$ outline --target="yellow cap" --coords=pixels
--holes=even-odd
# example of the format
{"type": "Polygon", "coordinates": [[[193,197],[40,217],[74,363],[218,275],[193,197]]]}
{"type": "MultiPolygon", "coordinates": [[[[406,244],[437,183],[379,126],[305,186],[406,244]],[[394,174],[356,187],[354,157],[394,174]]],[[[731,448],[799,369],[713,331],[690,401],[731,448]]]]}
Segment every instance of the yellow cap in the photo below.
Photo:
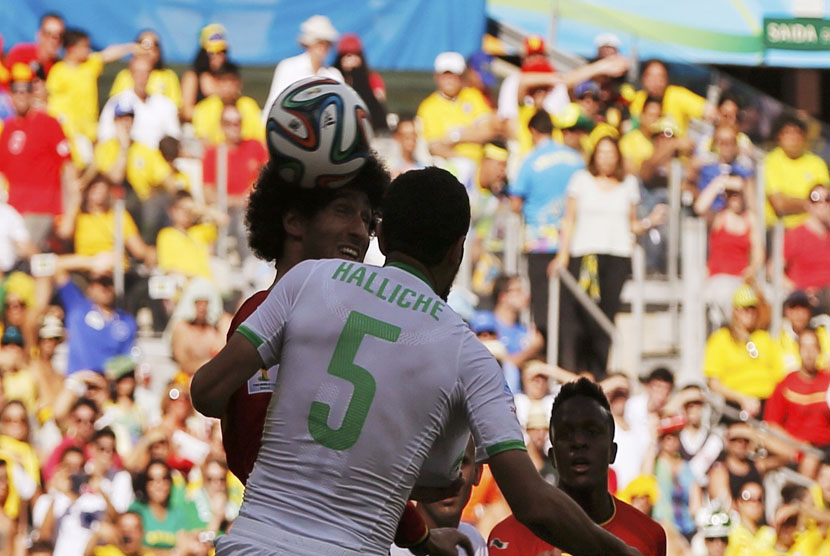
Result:
{"type": "Polygon", "coordinates": [[[733,306],[739,308],[754,307],[758,305],[759,301],[758,297],[754,289],[750,286],[746,284],[742,284],[735,292],[733,298],[733,306]]]}
{"type": "Polygon", "coordinates": [[[220,52],[227,49],[226,29],[220,24],[216,23],[212,23],[207,25],[202,29],[200,39],[200,44],[207,52],[212,53],[220,52]]]}
{"type": "Polygon", "coordinates": [[[31,69],[26,63],[18,62],[13,64],[10,73],[10,82],[30,82],[34,79],[34,74],[31,69]]]}

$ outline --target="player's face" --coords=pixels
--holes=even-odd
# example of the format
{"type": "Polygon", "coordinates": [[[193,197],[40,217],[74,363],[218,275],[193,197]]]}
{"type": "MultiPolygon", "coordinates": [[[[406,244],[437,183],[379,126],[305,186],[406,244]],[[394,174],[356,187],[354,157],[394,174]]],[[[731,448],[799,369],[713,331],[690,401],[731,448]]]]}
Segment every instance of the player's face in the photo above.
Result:
{"type": "Polygon", "coordinates": [[[302,246],[304,259],[314,259],[337,258],[361,262],[365,256],[369,243],[369,231],[373,216],[368,197],[364,192],[349,188],[343,188],[337,197],[312,217],[303,223],[302,246]]]}
{"type": "Polygon", "coordinates": [[[424,511],[429,516],[440,526],[454,526],[460,517],[462,511],[470,497],[472,487],[479,482],[481,473],[481,466],[475,464],[475,450],[473,442],[469,442],[462,461],[461,472],[463,483],[457,495],[437,502],[420,504],[424,511]]]}
{"type": "Polygon", "coordinates": [[[595,400],[582,396],[576,396],[567,400],[557,411],[552,422],[552,447],[551,451],[554,463],[560,475],[560,484],[567,490],[592,490],[597,488],[606,489],[608,468],[614,459],[615,449],[609,427],[608,414],[595,400]]]}

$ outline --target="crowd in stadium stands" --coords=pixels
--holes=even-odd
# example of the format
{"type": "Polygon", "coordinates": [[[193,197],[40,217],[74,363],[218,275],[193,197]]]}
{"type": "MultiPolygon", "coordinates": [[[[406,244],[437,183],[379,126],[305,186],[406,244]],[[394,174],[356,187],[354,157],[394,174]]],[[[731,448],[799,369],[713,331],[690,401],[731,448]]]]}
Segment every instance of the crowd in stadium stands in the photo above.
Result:
{"type": "MultiPolygon", "coordinates": [[[[600,384],[610,403],[618,450],[609,475],[608,490],[658,521],[666,531],[670,555],[830,554],[830,176],[825,161],[809,151],[811,131],[798,116],[784,113],[768,138],[758,136],[741,98],[727,91],[708,99],[672,82],[668,65],[658,60],[641,61],[639,82],[627,82],[630,60],[619,53],[620,40],[612,34],[598,35],[596,59],[572,71],[557,71],[542,37],[526,37],[518,70],[499,83],[491,71],[490,54],[443,52],[434,59],[435,90],[408,114],[388,115],[386,86],[370,68],[357,34],[340,34],[325,16],[313,16],[300,26],[301,54],[276,64],[266,106],[245,95],[238,65],[230,60],[227,34],[218,22],[203,27],[193,65],[181,77],[165,66],[159,34],[145,29],[133,41],[92,52],[88,35],[52,13],[43,16],[34,43],[12,45],[0,58],[0,384],[0,554],[209,555],[213,539],[225,532],[239,511],[244,487],[227,468],[218,422],[195,413],[188,392],[190,377],[222,347],[235,305],[254,289],[244,215],[248,194],[267,159],[264,118],[277,95],[295,80],[317,74],[349,83],[368,105],[391,175],[435,164],[453,172],[471,195],[471,291],[457,309],[503,367],[532,460],[543,476],[554,483],[558,475],[548,456],[550,409],[561,385],[583,375],[600,384]],[[681,163],[683,214],[704,218],[708,227],[708,275],[700,295],[709,306],[710,334],[697,381],[678,385],[669,367],[620,372],[609,366],[610,338],[565,287],[561,296],[562,326],[548,327],[548,277],[568,272],[611,322],[621,308],[621,289],[631,273],[634,245],[642,246],[649,274],[666,272],[669,183],[674,161],[681,163]],[[770,270],[770,228],[784,224],[784,310],[782,332],[772,336],[768,286],[756,277],[770,270]],[[136,347],[138,339],[161,335],[177,371],[162,377],[136,347]],[[504,272],[508,227],[518,216],[527,279],[504,272]],[[106,99],[98,102],[98,80],[106,63],[125,60],[106,99]],[[546,345],[557,334],[559,360],[545,361],[546,345]],[[758,207],[757,183],[763,183],[766,207],[758,207]],[[231,242],[216,249],[222,232],[231,242]],[[763,182],[754,171],[763,161],[763,182]]],[[[485,465],[461,517],[467,533],[486,536],[509,511],[485,465]]]]}

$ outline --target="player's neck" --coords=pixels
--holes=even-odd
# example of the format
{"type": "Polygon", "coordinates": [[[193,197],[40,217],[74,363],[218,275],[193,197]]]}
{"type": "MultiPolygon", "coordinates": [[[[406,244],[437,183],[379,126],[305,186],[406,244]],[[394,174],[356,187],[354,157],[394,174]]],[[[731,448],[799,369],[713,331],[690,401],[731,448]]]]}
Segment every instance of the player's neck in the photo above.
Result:
{"type": "Polygon", "coordinates": [[[603,523],[611,519],[614,513],[614,504],[611,496],[605,488],[601,487],[593,489],[569,489],[566,484],[559,487],[578,504],[595,523],[603,523]]]}
{"type": "Polygon", "coordinates": [[[429,268],[425,265],[413,257],[399,252],[390,252],[387,256],[386,261],[384,266],[398,266],[409,267],[416,272],[421,278],[425,280],[436,293],[440,293],[442,284],[442,281],[436,272],[434,268],[429,268]]]}

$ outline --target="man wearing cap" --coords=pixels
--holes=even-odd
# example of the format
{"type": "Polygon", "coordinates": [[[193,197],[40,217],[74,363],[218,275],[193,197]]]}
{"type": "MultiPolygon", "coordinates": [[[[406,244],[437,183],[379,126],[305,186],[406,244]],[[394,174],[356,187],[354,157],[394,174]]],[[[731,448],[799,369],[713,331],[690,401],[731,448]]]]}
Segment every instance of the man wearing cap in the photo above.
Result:
{"type": "MultiPolygon", "coordinates": [[[[784,321],[779,338],[779,342],[784,363],[785,370],[789,372],[798,371],[801,367],[801,360],[799,352],[799,338],[801,333],[809,328],[814,304],[807,293],[801,290],[795,290],[784,300],[784,321]]],[[[820,325],[813,328],[819,340],[820,352],[817,367],[823,370],[830,370],[830,332],[826,326],[820,325]]]]}
{"type": "Polygon", "coordinates": [[[703,416],[705,401],[701,387],[696,384],[688,384],[673,396],[667,404],[667,413],[683,415],[685,422],[683,429],[679,432],[680,446],[680,452],[683,459],[689,461],[690,467],[699,485],[705,486],[708,481],[707,474],[713,464],[720,455],[723,448],[723,441],[721,436],[713,432],[708,423],[704,423],[703,416]]]}
{"type": "Polygon", "coordinates": [[[457,52],[442,52],[435,59],[434,68],[437,90],[420,103],[417,113],[423,128],[423,137],[427,141],[430,153],[451,161],[464,176],[469,175],[482,157],[482,145],[499,135],[500,128],[485,97],[479,90],[469,87],[463,87],[462,79],[466,66],[463,56],[457,52]]]}
{"type": "Polygon", "coordinates": [[[239,67],[232,62],[226,61],[214,73],[216,84],[216,92],[197,103],[194,108],[192,121],[195,135],[207,145],[215,145],[227,140],[221,125],[221,118],[224,107],[235,106],[241,115],[240,132],[243,139],[254,139],[264,143],[265,137],[265,128],[262,122],[262,112],[254,99],[248,96],[242,95],[242,81],[239,67]]]}
{"type": "Polygon", "coordinates": [[[723,396],[729,404],[738,407],[752,418],[761,415],[764,401],[771,395],[775,387],[784,377],[783,363],[779,348],[767,331],[758,328],[758,312],[759,298],[750,285],[741,285],[734,294],[732,314],[729,325],[714,332],[707,340],[704,355],[704,372],[712,391],[723,396]]]}
{"type": "Polygon", "coordinates": [[[301,79],[314,76],[324,77],[334,79],[340,82],[344,82],[344,78],[338,69],[325,65],[325,61],[332,44],[338,39],[339,33],[325,15],[315,15],[301,23],[298,41],[305,51],[301,54],[282,60],[276,67],[267,99],[265,103],[262,116],[264,125],[272,105],[281,92],[291,84],[301,79]]]}
{"type": "MultiPolygon", "coordinates": [[[[830,453],[830,407],[828,407],[827,393],[830,388],[830,373],[821,371],[817,366],[820,350],[818,336],[815,330],[808,328],[799,334],[799,343],[801,364],[800,369],[787,375],[775,388],[766,405],[763,419],[797,440],[809,443],[830,453]]],[[[818,469],[818,460],[813,456],[805,456],[801,461],[800,472],[815,479],[818,469]]]]}
{"type": "MultiPolygon", "coordinates": [[[[617,447],[614,441],[614,421],[606,398],[599,386],[583,377],[578,381],[564,385],[553,406],[550,422],[550,438],[552,446],[549,456],[559,475],[559,487],[582,507],[593,521],[639,550],[645,556],[666,556],[666,536],[661,526],[630,505],[608,493],[608,470],[617,453],[617,447]]],[[[511,515],[496,526],[490,534],[488,542],[489,553],[494,556],[560,555],[561,551],[539,539],[511,515]]]]}
{"type": "Polygon", "coordinates": [[[134,115],[134,120],[131,130],[131,137],[133,141],[141,143],[151,148],[157,148],[160,140],[165,136],[181,138],[181,130],[178,117],[178,110],[174,102],[163,94],[148,94],[147,85],[153,68],[150,60],[142,56],[134,56],[129,63],[129,71],[134,84],[133,88],[122,92],[110,98],[104,106],[99,119],[98,140],[103,141],[116,137],[115,122],[116,107],[121,107],[122,112],[131,109],[134,115]]]}
{"type": "Polygon", "coordinates": [[[505,191],[506,181],[506,171],[509,154],[507,147],[503,141],[494,140],[486,143],[483,149],[481,162],[477,170],[465,185],[470,196],[471,212],[471,226],[474,231],[474,237],[470,253],[474,271],[472,287],[475,293],[480,296],[490,294],[493,277],[488,270],[501,265],[494,258],[504,251],[505,227],[504,219],[509,210],[505,191]],[[481,267],[476,266],[481,263],[481,267]]]}
{"type": "Polygon", "coordinates": [[[547,334],[548,278],[547,267],[558,251],[559,229],[565,207],[567,185],[573,173],[585,167],[585,161],[577,149],[552,141],[553,123],[548,113],[540,109],[528,123],[534,147],[521,165],[517,178],[509,188],[511,210],[523,214],[525,223],[524,251],[527,255],[533,321],[543,335],[547,334]]]}
{"type": "Polygon", "coordinates": [[[38,244],[52,231],[54,217],[62,213],[62,187],[68,189],[77,188],[75,167],[71,164],[69,143],[58,121],[44,112],[32,109],[33,74],[28,66],[18,63],[11,67],[10,91],[16,115],[6,120],[0,138],[0,172],[8,184],[8,203],[22,214],[33,243],[38,244]]]}

